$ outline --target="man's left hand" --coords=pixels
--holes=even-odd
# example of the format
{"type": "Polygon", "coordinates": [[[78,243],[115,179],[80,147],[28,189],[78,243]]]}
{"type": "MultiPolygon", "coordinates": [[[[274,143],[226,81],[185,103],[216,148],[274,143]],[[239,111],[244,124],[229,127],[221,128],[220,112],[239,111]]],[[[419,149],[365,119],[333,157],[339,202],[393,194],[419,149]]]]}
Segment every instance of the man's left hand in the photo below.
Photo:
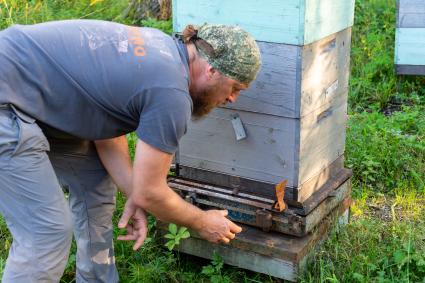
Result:
{"type": "Polygon", "coordinates": [[[117,240],[130,241],[136,241],[133,247],[133,251],[139,249],[142,245],[147,235],[147,220],[145,212],[142,208],[135,206],[130,197],[126,203],[124,211],[122,216],[118,224],[118,228],[122,229],[126,228],[127,232],[127,235],[118,236],[117,240]],[[128,221],[132,219],[131,223],[128,221]]]}

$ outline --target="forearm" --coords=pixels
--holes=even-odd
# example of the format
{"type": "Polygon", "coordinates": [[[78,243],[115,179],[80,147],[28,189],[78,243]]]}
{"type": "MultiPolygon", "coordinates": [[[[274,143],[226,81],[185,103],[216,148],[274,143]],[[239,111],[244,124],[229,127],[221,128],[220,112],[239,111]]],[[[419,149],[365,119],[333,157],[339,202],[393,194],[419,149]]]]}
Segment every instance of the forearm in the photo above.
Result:
{"type": "Polygon", "coordinates": [[[100,158],[102,162],[106,169],[113,179],[119,188],[126,196],[130,195],[131,191],[132,179],[132,165],[130,155],[128,149],[128,145],[127,140],[125,136],[121,136],[116,138],[95,141],[96,148],[100,158]]]}
{"type": "Polygon", "coordinates": [[[201,229],[204,222],[202,219],[205,214],[205,212],[193,205],[185,201],[169,187],[165,183],[160,186],[152,189],[155,193],[145,196],[142,191],[139,191],[135,188],[141,188],[140,186],[136,187],[136,185],[132,196],[136,203],[150,213],[159,219],[166,222],[173,223],[197,230],[201,229]]]}
{"type": "Polygon", "coordinates": [[[167,222],[171,222],[192,228],[197,229],[197,224],[203,222],[199,220],[205,213],[198,208],[186,202],[167,185],[167,177],[172,159],[172,155],[160,151],[139,140],[136,150],[136,155],[133,168],[132,192],[131,197],[136,205],[141,207],[151,213],[156,217],[167,222]]]}

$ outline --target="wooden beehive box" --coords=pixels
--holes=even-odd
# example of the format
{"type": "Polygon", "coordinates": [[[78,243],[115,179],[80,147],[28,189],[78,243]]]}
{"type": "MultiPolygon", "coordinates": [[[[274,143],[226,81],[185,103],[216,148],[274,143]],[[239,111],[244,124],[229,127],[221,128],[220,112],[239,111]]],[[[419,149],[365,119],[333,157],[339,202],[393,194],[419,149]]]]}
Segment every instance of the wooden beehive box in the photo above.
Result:
{"type": "Polygon", "coordinates": [[[397,20],[396,37],[395,56],[396,72],[399,74],[414,75],[425,75],[425,0],[398,0],[397,5],[397,20]]]}
{"type": "MultiPolygon", "coordinates": [[[[259,42],[263,60],[263,65],[259,75],[249,90],[242,93],[236,103],[215,110],[204,120],[191,122],[187,135],[182,138],[177,160],[181,168],[180,172],[182,176],[219,185],[230,185],[227,180],[222,181],[214,172],[270,184],[268,189],[254,184],[247,185],[259,187],[256,193],[270,198],[274,193],[273,185],[287,178],[288,184],[294,190],[287,190],[286,199],[302,203],[331,176],[331,171],[338,171],[343,165],[342,155],[344,151],[349,65],[350,40],[351,30],[349,28],[308,45],[304,46],[259,42]],[[241,140],[236,140],[232,122],[235,115],[240,117],[248,138],[241,140]],[[335,170],[330,170],[332,164],[335,170]]],[[[237,186],[241,179],[234,179],[233,185],[237,186]]]]}
{"type": "Polygon", "coordinates": [[[271,0],[267,1],[247,0],[174,0],[173,5],[173,21],[174,31],[182,31],[187,24],[217,23],[224,24],[239,25],[249,32],[259,41],[282,43],[297,45],[305,45],[349,27],[353,25],[354,11],[354,0],[271,0]]]}
{"type": "Polygon", "coordinates": [[[345,144],[345,135],[351,32],[354,4],[352,0],[270,1],[266,3],[258,1],[188,1],[173,1],[174,32],[179,32],[189,23],[199,24],[204,22],[240,25],[256,37],[262,56],[262,68],[256,80],[247,91],[242,92],[237,102],[216,109],[203,120],[191,122],[188,133],[182,138],[176,160],[179,166],[179,176],[190,179],[233,188],[273,199],[275,193],[274,186],[284,180],[288,180],[285,199],[295,205],[300,205],[343,168],[343,156],[345,144]],[[247,135],[246,139],[236,140],[234,122],[240,119],[247,135]]]}

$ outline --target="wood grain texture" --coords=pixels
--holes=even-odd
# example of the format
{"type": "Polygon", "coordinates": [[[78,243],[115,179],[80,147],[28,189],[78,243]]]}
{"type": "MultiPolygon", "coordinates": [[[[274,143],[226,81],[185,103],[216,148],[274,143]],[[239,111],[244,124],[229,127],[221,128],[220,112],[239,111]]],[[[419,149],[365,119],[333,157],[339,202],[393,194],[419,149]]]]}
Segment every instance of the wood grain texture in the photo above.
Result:
{"type": "Polygon", "coordinates": [[[303,117],[300,121],[300,134],[298,168],[298,176],[297,185],[302,184],[326,168],[335,160],[344,153],[346,133],[347,109],[347,96],[341,96],[334,100],[335,103],[324,109],[321,108],[322,111],[314,112],[310,115],[303,117]]]}
{"type": "Polygon", "coordinates": [[[397,28],[425,28],[425,1],[421,0],[397,0],[397,28]]]}
{"type": "Polygon", "coordinates": [[[351,27],[342,31],[324,38],[312,44],[303,47],[301,66],[302,64],[300,87],[301,93],[296,95],[299,100],[300,110],[300,117],[305,116],[323,105],[328,103],[338,96],[344,95],[348,90],[348,85],[350,65],[351,33],[351,27]]]}
{"type": "Polygon", "coordinates": [[[335,189],[352,176],[352,171],[348,169],[344,168],[344,156],[342,155],[324,170],[297,188],[297,198],[293,201],[289,199],[286,199],[287,204],[292,206],[296,214],[303,215],[307,215],[322,201],[328,196],[330,191],[335,189]]]}
{"type": "Polygon", "coordinates": [[[268,257],[254,252],[241,250],[230,246],[211,244],[201,239],[193,237],[182,241],[180,245],[176,249],[181,252],[207,259],[212,259],[215,254],[219,254],[223,261],[227,264],[239,267],[245,269],[269,275],[294,282],[297,282],[298,272],[298,264],[292,261],[276,258],[268,257]]]}
{"type": "Polygon", "coordinates": [[[304,226],[305,224],[304,232],[309,232],[313,230],[323,219],[345,199],[350,196],[351,192],[351,181],[349,180],[343,184],[336,190],[334,192],[333,197],[328,197],[304,218],[304,226]]]}
{"type": "Polygon", "coordinates": [[[181,140],[179,150],[180,165],[244,177],[251,179],[273,183],[278,183],[283,179],[288,179],[291,187],[294,183],[295,165],[294,161],[295,137],[298,127],[298,120],[241,111],[237,111],[243,123],[248,137],[242,141],[237,141],[231,124],[231,120],[236,111],[228,109],[217,108],[203,120],[195,122],[189,124],[187,133],[181,140]]]}
{"type": "Polygon", "coordinates": [[[328,103],[336,96],[346,93],[348,88],[349,65],[351,36],[351,27],[322,39],[312,44],[304,46],[299,46],[262,42],[258,42],[262,56],[263,63],[259,74],[248,90],[242,92],[236,103],[228,104],[225,108],[264,113],[279,116],[297,118],[307,115],[324,104],[328,103]]]}
{"type": "Polygon", "coordinates": [[[226,105],[226,108],[269,114],[286,117],[300,117],[299,96],[300,92],[301,66],[302,55],[301,54],[302,48],[297,46],[284,44],[262,42],[258,42],[262,56],[262,67],[256,79],[246,91],[242,91],[236,103],[226,105]]]}
{"type": "Polygon", "coordinates": [[[240,26],[249,32],[259,41],[300,45],[308,44],[326,36],[352,26],[354,13],[354,0],[271,0],[266,3],[253,0],[235,0],[231,1],[221,0],[175,0],[173,4],[173,28],[175,32],[181,32],[187,24],[219,23],[240,26]]]}
{"type": "Polygon", "coordinates": [[[325,105],[307,116],[300,119],[295,119],[221,108],[216,109],[203,120],[190,123],[187,134],[181,139],[179,151],[179,161],[181,165],[240,177],[275,184],[287,178],[289,187],[298,187],[310,178],[316,175],[335,160],[343,153],[345,140],[346,94],[333,100],[330,106],[325,105]],[[231,120],[235,113],[239,115],[244,125],[248,137],[243,140],[237,141],[231,124],[231,120]]]}
{"type": "Polygon", "coordinates": [[[425,27],[423,28],[397,28],[396,31],[395,63],[397,65],[425,65],[425,27]]]}

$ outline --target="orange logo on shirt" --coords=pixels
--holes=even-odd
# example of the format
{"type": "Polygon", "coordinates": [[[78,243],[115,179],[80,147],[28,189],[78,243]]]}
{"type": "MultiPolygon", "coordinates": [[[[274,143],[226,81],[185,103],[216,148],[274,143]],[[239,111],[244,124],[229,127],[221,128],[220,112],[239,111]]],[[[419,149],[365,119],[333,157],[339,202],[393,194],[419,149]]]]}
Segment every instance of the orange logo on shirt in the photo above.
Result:
{"type": "Polygon", "coordinates": [[[142,57],[146,55],[146,51],[144,45],[145,44],[144,39],[140,31],[140,28],[136,27],[128,27],[128,32],[129,44],[133,45],[133,54],[138,57],[142,57]]]}

